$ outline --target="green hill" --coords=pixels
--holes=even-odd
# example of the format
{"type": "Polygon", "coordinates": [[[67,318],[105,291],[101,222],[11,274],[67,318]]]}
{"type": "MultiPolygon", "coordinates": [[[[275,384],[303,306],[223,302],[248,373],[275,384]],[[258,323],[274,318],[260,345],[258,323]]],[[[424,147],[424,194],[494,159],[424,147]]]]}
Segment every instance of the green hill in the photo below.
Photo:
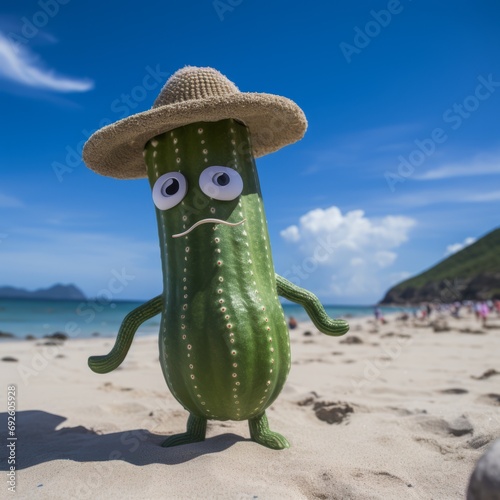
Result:
{"type": "Polygon", "coordinates": [[[400,283],[389,290],[380,304],[387,304],[418,303],[430,301],[445,302],[452,302],[456,300],[477,300],[500,299],[500,227],[484,236],[469,246],[452,255],[421,274],[400,283]]]}

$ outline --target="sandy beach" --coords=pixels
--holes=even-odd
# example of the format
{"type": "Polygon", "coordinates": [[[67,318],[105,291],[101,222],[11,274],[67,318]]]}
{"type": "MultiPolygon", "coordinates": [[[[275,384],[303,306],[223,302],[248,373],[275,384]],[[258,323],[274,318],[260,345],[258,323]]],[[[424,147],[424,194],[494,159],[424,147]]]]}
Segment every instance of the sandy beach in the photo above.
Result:
{"type": "MultiPolygon", "coordinates": [[[[250,441],[247,422],[210,422],[205,442],[166,449],[159,446],[166,436],[185,430],[187,414],[168,391],[158,361],[157,338],[137,337],[125,362],[118,370],[106,375],[93,374],[87,366],[87,356],[109,352],[114,339],[97,338],[68,340],[57,345],[45,345],[43,340],[1,342],[0,378],[3,382],[2,437],[7,426],[6,395],[8,384],[16,384],[16,490],[18,498],[77,499],[91,498],[256,499],[464,499],[469,477],[475,463],[491,441],[500,436],[500,369],[497,358],[500,351],[500,318],[491,318],[485,329],[472,316],[438,322],[436,330],[429,322],[398,321],[394,315],[382,326],[367,318],[350,320],[351,330],[345,337],[333,338],[320,334],[311,324],[303,323],[290,332],[293,364],[285,389],[267,413],[271,427],[288,438],[292,448],[276,452],[250,441]]],[[[7,471],[7,464],[2,460],[1,471],[7,471]]]]}

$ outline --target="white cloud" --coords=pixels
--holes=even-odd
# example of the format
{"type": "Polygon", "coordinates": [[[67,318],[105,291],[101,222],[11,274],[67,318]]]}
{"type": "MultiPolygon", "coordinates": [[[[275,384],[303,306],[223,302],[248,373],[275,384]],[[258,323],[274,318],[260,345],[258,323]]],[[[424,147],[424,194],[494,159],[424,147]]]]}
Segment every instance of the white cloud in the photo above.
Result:
{"type": "Polygon", "coordinates": [[[500,153],[486,155],[478,155],[467,161],[452,163],[447,163],[438,167],[416,175],[415,178],[419,180],[437,180],[458,177],[467,177],[483,175],[489,175],[500,174],[500,153]]]}
{"type": "Polygon", "coordinates": [[[350,265],[353,267],[359,267],[365,265],[365,260],[359,257],[355,257],[350,260],[350,265]]]}
{"type": "Polygon", "coordinates": [[[420,189],[413,192],[409,191],[405,191],[406,187],[402,185],[398,188],[401,193],[383,201],[382,206],[389,206],[389,201],[392,206],[408,208],[422,207],[443,204],[488,203],[500,201],[500,190],[487,191],[486,188],[481,189],[473,187],[466,188],[461,186],[456,188],[450,187],[443,189],[441,186],[434,189],[420,189]]]}
{"type": "Polygon", "coordinates": [[[280,234],[285,240],[291,242],[295,242],[299,241],[300,237],[299,231],[297,226],[293,225],[286,228],[287,229],[281,231],[280,234]]]}
{"type": "Polygon", "coordinates": [[[0,78],[11,81],[30,87],[40,89],[50,90],[58,92],[85,92],[92,89],[94,85],[90,79],[79,79],[59,75],[53,70],[45,68],[39,57],[32,52],[28,46],[24,46],[18,43],[11,42],[5,35],[0,32],[0,78]]]}
{"type": "Polygon", "coordinates": [[[445,254],[445,256],[448,256],[453,254],[457,252],[470,245],[476,241],[476,238],[472,237],[467,237],[463,242],[459,243],[452,244],[447,246],[445,254]]]}
{"type": "Polygon", "coordinates": [[[465,201],[472,202],[483,202],[500,201],[500,190],[495,191],[485,192],[474,193],[470,193],[465,196],[465,201]]]}
{"type": "Polygon", "coordinates": [[[297,263],[283,273],[285,277],[301,286],[345,300],[352,296],[353,303],[360,302],[362,297],[371,296],[375,302],[391,283],[391,275],[384,271],[396,262],[397,254],[394,250],[408,240],[409,231],[417,222],[410,217],[389,215],[381,218],[368,218],[362,210],[354,210],[343,214],[338,207],[333,206],[326,209],[315,209],[300,217],[298,224],[290,226],[281,232],[281,236],[297,251],[293,261],[297,263]]]}
{"type": "Polygon", "coordinates": [[[377,264],[382,268],[387,267],[393,264],[397,257],[397,254],[393,252],[387,251],[379,251],[374,254],[374,259],[377,264]]]}

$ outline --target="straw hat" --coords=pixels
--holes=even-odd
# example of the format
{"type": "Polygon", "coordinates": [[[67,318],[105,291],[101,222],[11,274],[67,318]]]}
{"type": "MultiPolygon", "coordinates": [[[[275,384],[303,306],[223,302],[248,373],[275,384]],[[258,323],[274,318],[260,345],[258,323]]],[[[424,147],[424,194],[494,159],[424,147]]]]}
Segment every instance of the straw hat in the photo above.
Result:
{"type": "Polygon", "coordinates": [[[243,93],[221,73],[214,69],[187,66],[174,73],[168,80],[150,110],[130,116],[115,123],[104,127],[93,134],[83,148],[83,158],[88,167],[100,174],[121,179],[143,178],[147,176],[146,167],[142,154],[146,142],[157,135],[191,123],[202,122],[212,122],[230,118],[236,119],[242,122],[249,128],[252,138],[254,156],[259,157],[277,150],[302,138],[307,127],[307,123],[304,113],[293,101],[280,96],[262,93],[243,93]]]}

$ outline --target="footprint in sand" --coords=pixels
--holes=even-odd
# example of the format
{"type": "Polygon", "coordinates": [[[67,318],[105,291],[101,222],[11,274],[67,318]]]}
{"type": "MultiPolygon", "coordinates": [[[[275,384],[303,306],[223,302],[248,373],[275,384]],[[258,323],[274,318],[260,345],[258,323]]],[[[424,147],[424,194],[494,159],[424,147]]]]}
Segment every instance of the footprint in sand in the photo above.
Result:
{"type": "Polygon", "coordinates": [[[339,342],[341,344],[361,344],[363,343],[362,339],[356,336],[352,335],[350,336],[349,336],[339,342]]]}
{"type": "Polygon", "coordinates": [[[343,422],[347,417],[348,419],[349,414],[354,412],[353,407],[347,403],[341,402],[330,402],[320,401],[315,403],[314,404],[313,409],[317,418],[330,424],[339,424],[343,422]]]}
{"type": "Polygon", "coordinates": [[[411,335],[407,334],[397,333],[391,332],[389,332],[380,336],[384,338],[387,337],[391,337],[408,338],[412,338],[411,335]]]}
{"type": "Polygon", "coordinates": [[[316,392],[311,392],[296,401],[296,404],[300,406],[311,406],[317,418],[330,424],[339,424],[349,417],[350,414],[354,412],[353,406],[348,403],[342,402],[332,402],[321,400],[318,401],[319,396],[316,392]]]}
{"type": "Polygon", "coordinates": [[[481,434],[470,439],[467,443],[468,446],[473,449],[477,449],[481,448],[489,443],[494,439],[493,435],[485,434],[481,434]]]}
{"type": "Polygon", "coordinates": [[[446,389],[439,391],[441,394],[445,394],[456,395],[465,394],[469,392],[468,390],[461,388],[448,388],[450,389],[446,389]]]}
{"type": "Polygon", "coordinates": [[[303,364],[316,363],[320,363],[325,362],[325,360],[321,358],[309,358],[298,362],[298,364],[303,364]]]}
{"type": "Polygon", "coordinates": [[[491,393],[480,396],[477,401],[481,403],[496,406],[500,406],[500,394],[494,393],[491,393]]]}
{"type": "Polygon", "coordinates": [[[450,421],[429,415],[430,416],[417,416],[415,419],[416,422],[423,430],[433,434],[444,436],[451,435],[458,437],[468,434],[473,434],[474,428],[468,418],[463,415],[456,418],[450,421]]]}
{"type": "Polygon", "coordinates": [[[487,369],[482,375],[478,376],[472,376],[470,377],[476,380],[482,380],[492,377],[490,376],[499,375],[500,373],[500,372],[494,369],[487,369]]]}
{"type": "Polygon", "coordinates": [[[298,399],[296,400],[296,404],[299,406],[307,406],[313,404],[316,399],[320,397],[319,396],[315,391],[312,391],[304,395],[300,395],[298,399]]]}
{"type": "Polygon", "coordinates": [[[487,333],[484,330],[467,328],[463,328],[465,329],[459,329],[459,331],[460,333],[471,334],[479,335],[487,333]]]}
{"type": "Polygon", "coordinates": [[[119,391],[126,392],[134,390],[133,388],[125,387],[120,387],[115,385],[110,382],[106,382],[101,386],[98,388],[105,391],[119,391]]]}
{"type": "Polygon", "coordinates": [[[396,475],[393,474],[386,471],[370,471],[368,472],[376,476],[386,478],[386,482],[387,481],[391,483],[391,486],[393,482],[402,484],[409,488],[413,487],[413,485],[409,482],[404,480],[396,475]]]}

